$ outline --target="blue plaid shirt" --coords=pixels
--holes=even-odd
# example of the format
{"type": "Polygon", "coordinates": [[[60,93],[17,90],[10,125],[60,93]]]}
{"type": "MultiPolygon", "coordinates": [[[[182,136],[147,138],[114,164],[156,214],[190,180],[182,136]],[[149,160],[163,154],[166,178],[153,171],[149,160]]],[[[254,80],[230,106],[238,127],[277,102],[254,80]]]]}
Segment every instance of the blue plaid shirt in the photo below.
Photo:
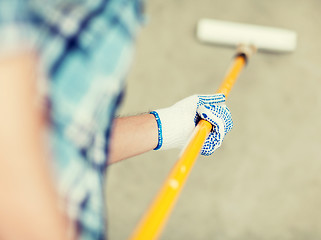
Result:
{"type": "Polygon", "coordinates": [[[121,99],[126,77],[132,58],[136,33],[143,21],[142,6],[142,0],[23,0],[0,0],[0,52],[15,51],[25,47],[33,47],[38,51],[43,78],[47,86],[46,97],[51,121],[49,134],[58,189],[65,202],[65,209],[70,218],[76,223],[79,239],[105,239],[106,233],[104,186],[104,178],[108,156],[108,144],[112,122],[116,109],[121,99]]]}

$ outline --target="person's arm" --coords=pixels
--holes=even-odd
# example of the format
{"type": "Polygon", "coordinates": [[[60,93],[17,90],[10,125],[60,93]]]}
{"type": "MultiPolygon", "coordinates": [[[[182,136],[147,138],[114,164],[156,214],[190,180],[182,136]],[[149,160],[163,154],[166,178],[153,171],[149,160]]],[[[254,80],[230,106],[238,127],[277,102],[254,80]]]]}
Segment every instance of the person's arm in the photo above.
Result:
{"type": "Polygon", "coordinates": [[[221,146],[224,136],[233,128],[233,123],[230,112],[225,103],[225,96],[222,94],[216,94],[212,95],[193,95],[182,100],[170,107],[154,111],[149,114],[130,117],[118,118],[115,121],[110,144],[110,150],[109,163],[113,163],[148,151],[153,149],[158,150],[164,150],[174,148],[180,148],[184,147],[191,135],[198,121],[202,118],[208,121],[213,125],[213,129],[207,138],[201,151],[202,155],[208,156],[221,146]]]}
{"type": "Polygon", "coordinates": [[[58,195],[54,189],[43,143],[41,127],[41,115],[35,104],[36,98],[36,59],[33,54],[26,52],[0,58],[0,194],[0,239],[5,240],[13,240],[17,239],[32,240],[49,240],[66,239],[66,233],[65,220],[58,208],[58,195]]]}
{"type": "Polygon", "coordinates": [[[157,123],[154,116],[151,114],[144,114],[142,115],[134,116],[118,118],[115,119],[111,140],[110,154],[109,159],[109,164],[146,152],[153,149],[157,146],[158,140],[158,132],[157,123]]]}

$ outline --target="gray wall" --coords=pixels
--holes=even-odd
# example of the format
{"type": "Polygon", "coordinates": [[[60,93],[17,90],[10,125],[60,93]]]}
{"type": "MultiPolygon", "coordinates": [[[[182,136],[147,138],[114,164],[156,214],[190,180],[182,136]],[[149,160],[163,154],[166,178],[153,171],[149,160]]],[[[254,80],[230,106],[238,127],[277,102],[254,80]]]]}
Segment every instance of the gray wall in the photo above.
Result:
{"type": "MultiPolygon", "coordinates": [[[[206,158],[200,157],[191,174],[161,238],[165,240],[250,239],[321,239],[321,67],[321,1],[315,0],[273,0],[269,1],[257,0],[234,0],[228,1],[216,0],[150,0],[147,4],[148,23],[142,31],[138,40],[137,54],[128,80],[127,95],[120,114],[134,114],[168,106],[185,97],[195,93],[208,94],[216,90],[228,67],[235,50],[231,48],[203,45],[195,39],[195,28],[197,20],[203,17],[286,28],[297,31],[298,35],[298,47],[294,53],[282,55],[258,53],[252,59],[233,90],[227,103],[231,110],[236,127],[226,136],[223,146],[213,156],[206,158]]],[[[173,150],[166,152],[154,151],[109,167],[107,182],[107,197],[109,224],[109,236],[111,240],[126,239],[130,234],[175,162],[179,151],[173,150]]]]}

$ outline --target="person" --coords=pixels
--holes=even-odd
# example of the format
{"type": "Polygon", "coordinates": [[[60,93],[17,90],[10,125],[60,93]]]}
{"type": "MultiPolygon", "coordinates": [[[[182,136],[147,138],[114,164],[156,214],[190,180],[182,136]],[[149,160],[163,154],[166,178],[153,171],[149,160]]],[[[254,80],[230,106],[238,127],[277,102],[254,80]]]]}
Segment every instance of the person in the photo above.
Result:
{"type": "Polygon", "coordinates": [[[153,149],[160,150],[183,146],[200,118],[210,121],[214,127],[202,150],[202,155],[209,155],[220,146],[226,133],[230,131],[233,125],[230,112],[226,106],[224,95],[193,95],[182,100],[170,107],[131,117],[115,118],[115,112],[122,100],[126,77],[133,54],[136,35],[144,21],[143,4],[142,0],[67,0],[50,0],[46,1],[34,0],[5,0],[0,2],[0,109],[1,113],[0,140],[0,239],[7,240],[17,239],[34,240],[80,239],[89,240],[106,239],[106,223],[104,199],[104,181],[107,165],[153,149]]]}

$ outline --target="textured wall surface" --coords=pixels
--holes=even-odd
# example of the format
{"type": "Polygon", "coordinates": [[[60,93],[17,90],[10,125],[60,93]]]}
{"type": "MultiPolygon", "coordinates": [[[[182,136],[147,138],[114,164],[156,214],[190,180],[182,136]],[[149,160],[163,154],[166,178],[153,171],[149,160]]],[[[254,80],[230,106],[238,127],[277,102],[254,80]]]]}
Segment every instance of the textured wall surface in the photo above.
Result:
{"type": "MultiPolygon", "coordinates": [[[[203,17],[286,28],[297,31],[298,35],[298,46],[296,52],[289,54],[269,54],[259,53],[252,58],[233,90],[227,103],[231,110],[236,127],[226,136],[223,146],[213,156],[206,158],[200,157],[191,174],[161,238],[165,240],[206,240],[210,239],[231,240],[273,239],[288,240],[306,240],[321,239],[321,46],[321,0],[292,1],[235,0],[229,1],[215,0],[150,0],[146,7],[148,22],[142,31],[138,41],[136,57],[128,80],[127,95],[120,114],[128,115],[168,106],[185,97],[195,93],[208,94],[216,90],[228,67],[234,53],[234,49],[217,46],[202,45],[196,40],[195,29],[198,19],[203,17]]],[[[109,226],[109,236],[111,240],[127,239],[138,221],[177,159],[178,149],[165,152],[154,151],[109,167],[107,181],[107,195],[109,226]]]]}

